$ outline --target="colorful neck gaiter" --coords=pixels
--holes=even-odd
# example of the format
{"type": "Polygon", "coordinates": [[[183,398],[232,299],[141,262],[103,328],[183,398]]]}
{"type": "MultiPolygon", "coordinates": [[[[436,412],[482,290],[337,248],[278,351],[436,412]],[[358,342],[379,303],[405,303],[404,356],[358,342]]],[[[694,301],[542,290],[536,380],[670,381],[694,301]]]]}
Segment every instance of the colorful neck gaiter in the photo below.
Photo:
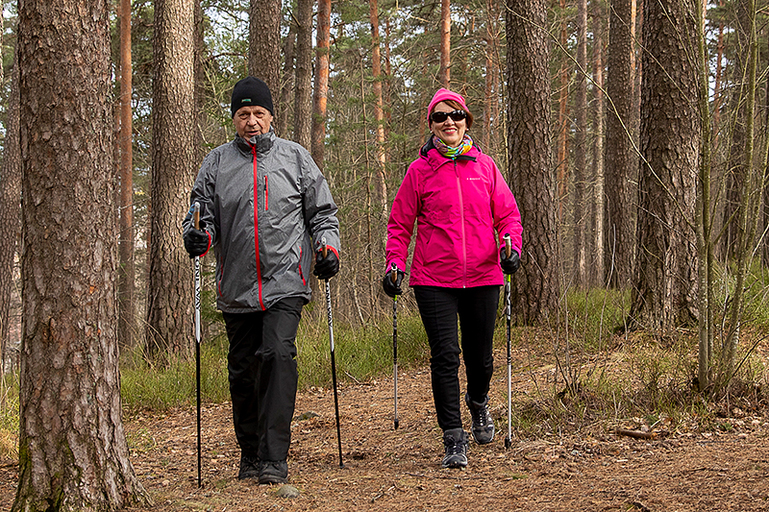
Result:
{"type": "Polygon", "coordinates": [[[472,148],[473,144],[471,137],[467,134],[465,134],[461,144],[456,147],[449,147],[438,137],[434,135],[433,140],[434,144],[437,150],[444,156],[451,159],[456,159],[457,157],[466,153],[472,148]]]}

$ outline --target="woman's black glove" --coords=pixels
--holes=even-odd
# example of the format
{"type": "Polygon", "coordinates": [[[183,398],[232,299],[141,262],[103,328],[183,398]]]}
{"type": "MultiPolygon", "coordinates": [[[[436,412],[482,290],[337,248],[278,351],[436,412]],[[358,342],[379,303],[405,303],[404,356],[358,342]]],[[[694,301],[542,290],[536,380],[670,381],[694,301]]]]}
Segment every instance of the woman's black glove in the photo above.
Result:
{"type": "Polygon", "coordinates": [[[510,249],[510,255],[507,257],[506,252],[504,245],[500,251],[500,261],[502,269],[505,274],[513,274],[519,269],[520,265],[520,260],[518,252],[514,249],[510,249]]]}
{"type": "Polygon", "coordinates": [[[393,265],[385,274],[382,281],[384,291],[389,296],[394,298],[397,295],[403,295],[401,285],[405,272],[393,265]]]}

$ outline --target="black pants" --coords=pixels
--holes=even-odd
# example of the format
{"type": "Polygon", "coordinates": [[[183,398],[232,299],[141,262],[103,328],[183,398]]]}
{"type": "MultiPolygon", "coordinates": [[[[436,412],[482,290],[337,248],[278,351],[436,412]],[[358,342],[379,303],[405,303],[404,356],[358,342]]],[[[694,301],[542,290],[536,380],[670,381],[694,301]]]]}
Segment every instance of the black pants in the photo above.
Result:
{"type": "Polygon", "coordinates": [[[304,300],[300,298],[287,298],[278,302],[263,312],[236,314],[223,313],[229,342],[228,365],[229,383],[232,402],[235,433],[242,452],[267,461],[281,461],[286,459],[291,439],[290,426],[294,411],[298,379],[295,340],[304,300]]]}
{"type": "Polygon", "coordinates": [[[488,393],[493,372],[493,335],[499,297],[499,286],[486,286],[460,289],[425,286],[415,286],[414,291],[421,317],[427,334],[431,352],[431,374],[433,394],[439,427],[443,430],[462,428],[458,371],[460,364],[460,351],[457,321],[458,316],[462,337],[462,352],[467,378],[467,392],[473,401],[483,402],[488,393]]]}

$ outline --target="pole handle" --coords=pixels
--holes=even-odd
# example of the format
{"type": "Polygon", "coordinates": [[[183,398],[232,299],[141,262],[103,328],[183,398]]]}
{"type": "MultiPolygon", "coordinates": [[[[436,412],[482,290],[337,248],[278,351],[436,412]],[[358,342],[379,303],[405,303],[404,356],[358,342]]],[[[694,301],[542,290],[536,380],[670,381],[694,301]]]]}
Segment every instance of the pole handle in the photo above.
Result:
{"type": "Polygon", "coordinates": [[[328,250],[325,235],[321,240],[321,247],[320,247],[323,258],[326,258],[328,250]]]}
{"type": "Polygon", "coordinates": [[[505,252],[507,258],[509,258],[511,254],[512,251],[511,238],[509,234],[505,234],[504,236],[505,252]]]}
{"type": "Polygon", "coordinates": [[[201,229],[200,228],[200,206],[198,202],[195,202],[193,207],[193,211],[194,227],[197,230],[201,229]]]}
{"type": "Polygon", "coordinates": [[[394,261],[391,265],[391,270],[390,277],[393,284],[397,284],[397,266],[394,261]]]}

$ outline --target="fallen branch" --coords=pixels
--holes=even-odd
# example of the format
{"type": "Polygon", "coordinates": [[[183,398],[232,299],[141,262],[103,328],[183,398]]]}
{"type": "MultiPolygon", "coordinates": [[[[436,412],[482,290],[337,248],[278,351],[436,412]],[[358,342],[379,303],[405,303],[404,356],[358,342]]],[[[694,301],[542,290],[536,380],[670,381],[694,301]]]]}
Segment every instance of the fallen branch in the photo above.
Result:
{"type": "Polygon", "coordinates": [[[625,429],[619,428],[615,430],[615,434],[622,435],[638,439],[653,439],[656,437],[656,433],[652,432],[647,432],[635,430],[625,429]]]}

